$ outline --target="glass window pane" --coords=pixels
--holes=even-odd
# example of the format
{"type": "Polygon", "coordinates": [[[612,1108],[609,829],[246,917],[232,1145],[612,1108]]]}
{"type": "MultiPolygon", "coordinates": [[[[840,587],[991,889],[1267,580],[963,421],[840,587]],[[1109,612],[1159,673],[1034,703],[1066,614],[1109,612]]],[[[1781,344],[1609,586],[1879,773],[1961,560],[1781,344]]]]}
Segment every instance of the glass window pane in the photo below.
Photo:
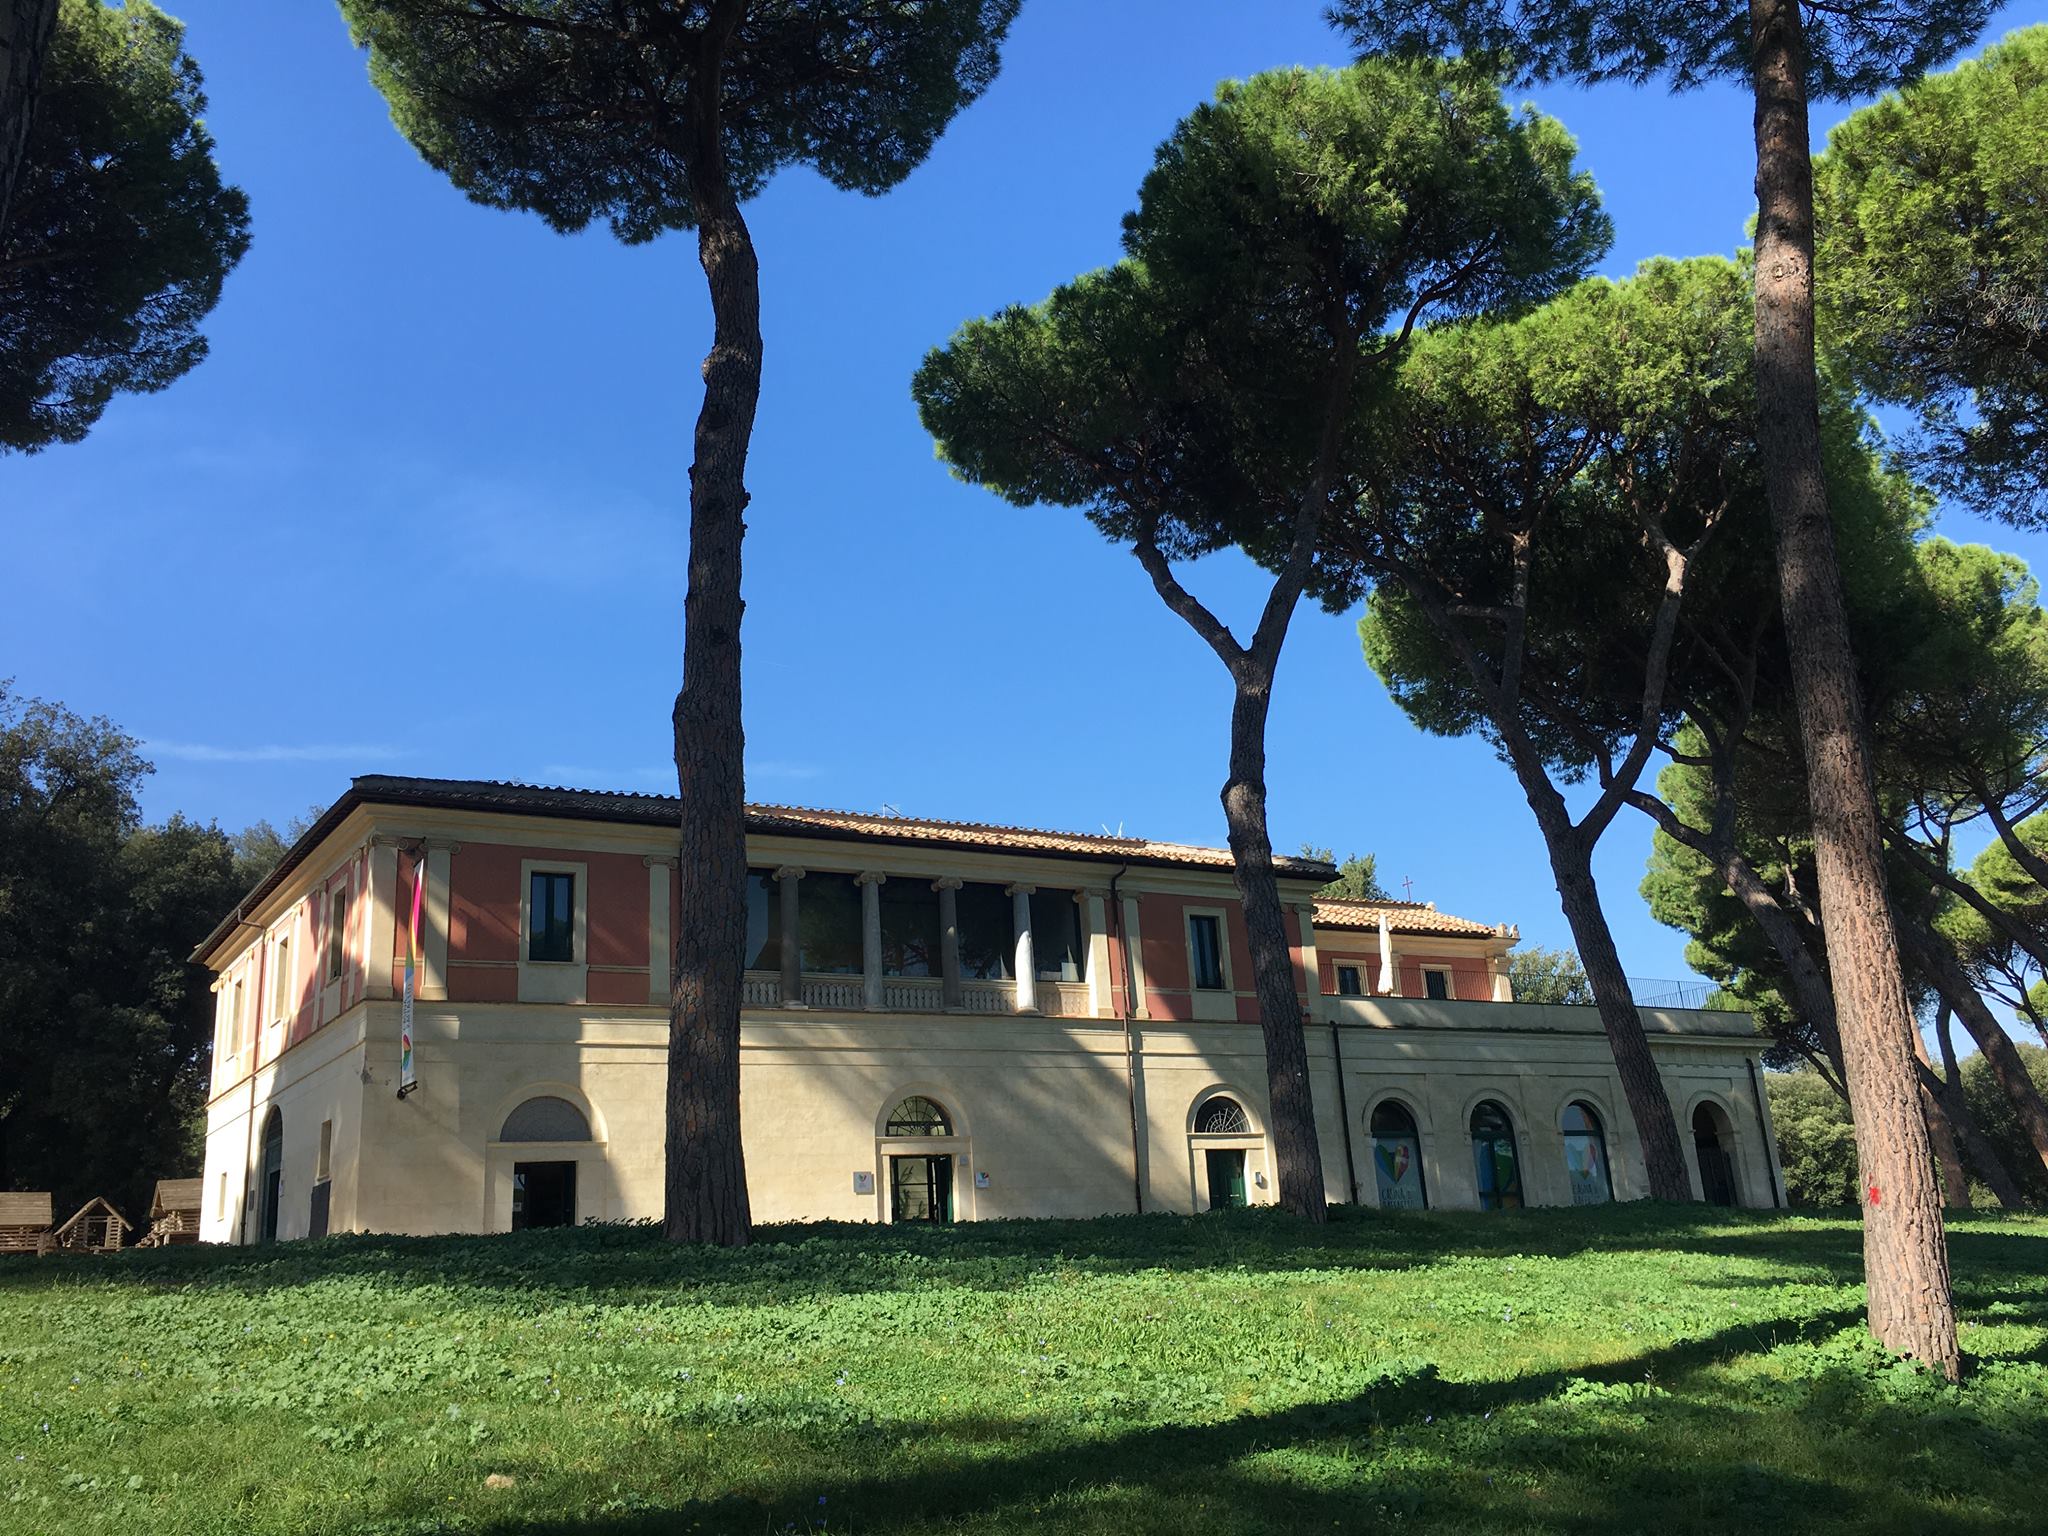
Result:
{"type": "Polygon", "coordinates": [[[941,975],[941,931],[938,894],[925,879],[893,878],[880,885],[879,894],[883,973],[894,976],[930,977],[941,975]]]}
{"type": "Polygon", "coordinates": [[[1494,1101],[1483,1101],[1472,1111],[1471,1128],[1477,1184],[1481,1207],[1486,1210],[1518,1208],[1523,1204],[1518,1164],[1511,1124],[1505,1110],[1494,1101]]]}
{"type": "Polygon", "coordinates": [[[1449,974],[1441,970],[1427,970],[1424,974],[1427,997],[1436,1000],[1450,1000],[1449,974]]]}
{"type": "Polygon", "coordinates": [[[892,1137],[943,1137],[951,1134],[950,1122],[944,1110],[936,1102],[921,1096],[912,1096],[900,1102],[892,1111],[885,1125],[885,1135],[892,1137]]]}
{"type": "Polygon", "coordinates": [[[568,873],[536,871],[531,876],[529,903],[529,959],[538,962],[568,962],[574,959],[573,924],[574,876],[568,873]]]}
{"type": "Polygon", "coordinates": [[[1360,972],[1356,966],[1339,966],[1337,970],[1337,993],[1343,996],[1353,996],[1362,995],[1360,972]]]}
{"type": "Polygon", "coordinates": [[[1220,990],[1224,985],[1221,957],[1219,920],[1213,915],[1196,914],[1189,918],[1195,989],[1220,990]]]}
{"type": "Polygon", "coordinates": [[[1219,1096],[1205,1103],[1197,1117],[1195,1129],[1198,1134],[1246,1134],[1252,1131],[1248,1117],[1239,1103],[1232,1098],[1219,1096]]]}
{"type": "Polygon", "coordinates": [[[809,872],[799,884],[800,965],[805,972],[835,974],[860,974],[863,970],[861,894],[851,873],[809,872]]]}
{"type": "Polygon", "coordinates": [[[956,893],[961,973],[964,979],[1009,979],[1015,939],[1013,901],[1002,886],[988,883],[967,883],[956,893]]]}
{"type": "Polygon", "coordinates": [[[782,937],[778,883],[769,869],[749,869],[746,877],[747,923],[745,945],[745,968],[751,970],[779,971],[781,962],[780,958],[782,937]]]}
{"type": "Polygon", "coordinates": [[[1049,979],[1077,982],[1085,979],[1086,954],[1082,941],[1079,905],[1072,890],[1040,889],[1029,896],[1036,972],[1038,976],[1049,979]]]}

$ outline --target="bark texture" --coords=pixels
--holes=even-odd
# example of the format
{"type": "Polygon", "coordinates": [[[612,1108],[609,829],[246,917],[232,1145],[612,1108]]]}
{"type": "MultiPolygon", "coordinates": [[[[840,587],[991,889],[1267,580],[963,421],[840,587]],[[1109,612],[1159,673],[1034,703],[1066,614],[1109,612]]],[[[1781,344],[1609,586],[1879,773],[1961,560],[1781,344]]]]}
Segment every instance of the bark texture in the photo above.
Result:
{"type": "Polygon", "coordinates": [[[744,478],[762,371],[758,264],[748,229],[728,178],[718,106],[725,50],[745,9],[744,0],[719,0],[708,20],[690,97],[690,178],[698,221],[699,255],[712,300],[715,339],[703,366],[704,394],[696,425],[690,484],[690,543],[684,629],[684,677],[672,718],[680,799],[680,880],[671,997],[664,1227],[669,1241],[743,1245],[751,1239],[751,1217],[741,1141],[739,1058],[746,872],[741,674],[741,557],[747,501],[744,478]]]}
{"type": "Polygon", "coordinates": [[[0,0],[0,245],[4,245],[11,209],[12,198],[24,160],[41,78],[57,17],[58,0],[0,0]]]}
{"type": "Polygon", "coordinates": [[[1913,1025],[1889,906],[1867,728],[1859,691],[1822,465],[1814,346],[1813,197],[1806,87],[1807,62],[1799,0],[1750,0],[1757,164],[1756,344],[1760,447],[1776,542],[1783,613],[1808,774],[1819,888],[1858,1149],[1870,1330],[1885,1346],[1956,1379],[1961,1365],[1942,1215],[1909,1039],[1913,1025]]]}
{"type": "Polygon", "coordinates": [[[1303,1019],[1276,879],[1268,827],[1265,776],[1265,732],[1270,703],[1272,667],[1237,684],[1231,719],[1230,777],[1222,792],[1229,844],[1251,952],[1265,1048],[1272,1129],[1281,1204],[1318,1223],[1326,1218],[1326,1195],[1309,1078],[1303,1019]]]}

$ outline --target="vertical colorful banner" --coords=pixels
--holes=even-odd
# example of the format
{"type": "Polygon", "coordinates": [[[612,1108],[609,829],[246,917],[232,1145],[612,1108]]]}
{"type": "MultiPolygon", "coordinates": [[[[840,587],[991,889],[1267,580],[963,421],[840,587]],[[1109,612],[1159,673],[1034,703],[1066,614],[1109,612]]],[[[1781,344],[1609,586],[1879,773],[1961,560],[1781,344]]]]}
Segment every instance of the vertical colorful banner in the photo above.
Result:
{"type": "Polygon", "coordinates": [[[421,954],[421,934],[424,886],[427,878],[426,854],[423,848],[416,858],[407,935],[408,940],[403,982],[401,1026],[401,1055],[398,1097],[403,1098],[416,1088],[414,1036],[414,1009],[421,954]]]}

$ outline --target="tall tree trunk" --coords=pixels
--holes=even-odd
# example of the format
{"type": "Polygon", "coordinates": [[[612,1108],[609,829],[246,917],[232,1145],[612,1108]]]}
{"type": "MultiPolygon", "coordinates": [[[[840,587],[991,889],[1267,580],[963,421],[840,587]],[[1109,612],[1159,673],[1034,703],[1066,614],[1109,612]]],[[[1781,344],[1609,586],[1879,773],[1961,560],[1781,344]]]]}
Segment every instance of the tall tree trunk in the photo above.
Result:
{"type": "Polygon", "coordinates": [[[2026,1201],[1995,1148],[1981,1133],[1966,1102],[1951,1030],[1951,1011],[1944,1007],[1937,1012],[1936,1031],[1942,1057],[1943,1075],[1939,1083],[1939,1094],[1952,1124],[1956,1128],[1971,1165],[2005,1210],[2024,1209],[2026,1201]]]}
{"type": "Polygon", "coordinates": [[[1598,1009],[1642,1150],[1651,1198],[1677,1203],[1695,1198],[1670,1100],[1655,1062],[1599,898],[1585,842],[1539,764],[1513,764],[1545,841],[1562,906],[1598,1009]]]}
{"type": "Polygon", "coordinates": [[[1957,1380],[1961,1366],[1949,1264],[1925,1123],[1920,1113],[1909,1035],[1913,1026],[1889,907],[1869,746],[1823,474],[1814,347],[1813,198],[1801,0],[1751,0],[1757,166],[1755,341],[1761,455],[1776,541],[1782,608],[1808,775],[1819,886],[1859,1157],[1869,1324],[1878,1341],[1957,1380]]]}
{"type": "Polygon", "coordinates": [[[1237,670],[1230,739],[1230,774],[1221,796],[1253,965],[1265,1052],[1279,1204],[1317,1223],[1326,1220],[1326,1191],[1315,1122],[1301,1008],[1274,870],[1267,815],[1265,735],[1274,669],[1253,657],[1237,670]]]}
{"type": "Polygon", "coordinates": [[[669,1241],[743,1245],[751,1239],[751,1216],[741,1135],[740,1046],[746,865],[741,677],[741,555],[748,495],[743,481],[762,374],[758,262],[726,170],[719,107],[724,50],[745,8],[744,0],[719,0],[706,24],[704,54],[691,89],[691,187],[698,223],[700,261],[708,281],[714,317],[714,341],[703,366],[704,394],[697,421],[690,484],[690,544],[684,630],[684,677],[674,709],[674,751],[681,802],[678,912],[672,977],[665,1183],[665,1228],[669,1241]]]}
{"type": "Polygon", "coordinates": [[[2011,1041],[1974,986],[1945,940],[1920,923],[1900,922],[1900,936],[1919,969],[1971,1034],[1993,1075],[2013,1105],[2019,1124],[2048,1170],[2048,1108],[2011,1041]]]}
{"type": "Polygon", "coordinates": [[[1810,1023],[1839,1079],[1845,1072],[1839,1026],[1833,994],[1796,920],[1785,910],[1744,857],[1730,850],[1721,862],[1721,874],[1783,961],[1796,1003],[1810,1023]]]}
{"type": "Polygon", "coordinates": [[[1958,1134],[1951,1122],[1920,1033],[1915,1030],[1912,1043],[1917,1069],[1923,1115],[1941,1175],[1946,1206],[1967,1209],[1971,1204],[1967,1179],[1960,1156],[1958,1134]]]}
{"type": "Polygon", "coordinates": [[[58,0],[0,0],[0,248],[4,248],[14,191],[22,169],[40,83],[58,12],[58,0]]]}

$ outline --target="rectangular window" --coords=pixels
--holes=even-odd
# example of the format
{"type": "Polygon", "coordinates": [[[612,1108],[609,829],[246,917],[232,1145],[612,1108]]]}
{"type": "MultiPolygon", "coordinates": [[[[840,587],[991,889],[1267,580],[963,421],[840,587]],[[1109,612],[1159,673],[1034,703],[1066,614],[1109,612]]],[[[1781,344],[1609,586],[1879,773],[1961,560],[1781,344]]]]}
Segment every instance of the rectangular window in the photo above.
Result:
{"type": "Polygon", "coordinates": [[[882,969],[885,976],[934,977],[942,974],[941,937],[938,894],[925,879],[892,878],[881,885],[878,893],[882,951],[882,969]]]}
{"type": "Polygon", "coordinates": [[[531,874],[528,920],[528,960],[534,962],[569,963],[574,961],[574,899],[575,875],[567,872],[536,871],[531,874]]]}
{"type": "Polygon", "coordinates": [[[315,1173],[316,1182],[325,1181],[331,1178],[331,1152],[333,1127],[331,1119],[321,1122],[315,1173]]]}
{"type": "Polygon", "coordinates": [[[1219,918],[1210,914],[1191,914],[1188,919],[1194,987],[1199,990],[1222,990],[1224,986],[1221,922],[1219,918]]]}
{"type": "Polygon", "coordinates": [[[1338,966],[1336,971],[1337,993],[1341,996],[1362,996],[1361,976],[1360,969],[1356,966],[1338,966]]]}
{"type": "Polygon", "coordinates": [[[1009,980],[1015,943],[1013,901],[1002,885],[969,882],[956,893],[961,975],[968,980],[1009,980]]]}
{"type": "Polygon", "coordinates": [[[1037,890],[1029,897],[1036,972],[1040,978],[1072,982],[1085,981],[1086,953],[1082,938],[1079,905],[1072,890],[1037,890]]]}
{"type": "Polygon", "coordinates": [[[330,981],[337,980],[342,976],[346,950],[345,940],[349,901],[347,888],[343,887],[333,893],[330,909],[330,924],[327,939],[327,976],[330,981]]]}
{"type": "Polygon", "coordinates": [[[761,971],[778,971],[781,963],[781,920],[779,900],[779,885],[770,869],[749,869],[747,876],[747,926],[745,944],[745,969],[761,971]]]}
{"type": "Polygon", "coordinates": [[[281,937],[274,945],[273,962],[272,1016],[274,1021],[282,1021],[288,1016],[291,989],[290,966],[290,939],[281,937]]]}
{"type": "Polygon", "coordinates": [[[223,1170],[218,1177],[218,1194],[217,1213],[220,1219],[225,1220],[228,1214],[228,1174],[223,1170]]]}
{"type": "Polygon", "coordinates": [[[1424,974],[1426,994],[1432,1000],[1451,1000],[1452,995],[1449,971],[1440,969],[1425,969],[1424,974]]]}
{"type": "Polygon", "coordinates": [[[800,967],[804,972],[860,975],[863,970],[861,893],[852,874],[810,871],[799,884],[800,967]]]}

